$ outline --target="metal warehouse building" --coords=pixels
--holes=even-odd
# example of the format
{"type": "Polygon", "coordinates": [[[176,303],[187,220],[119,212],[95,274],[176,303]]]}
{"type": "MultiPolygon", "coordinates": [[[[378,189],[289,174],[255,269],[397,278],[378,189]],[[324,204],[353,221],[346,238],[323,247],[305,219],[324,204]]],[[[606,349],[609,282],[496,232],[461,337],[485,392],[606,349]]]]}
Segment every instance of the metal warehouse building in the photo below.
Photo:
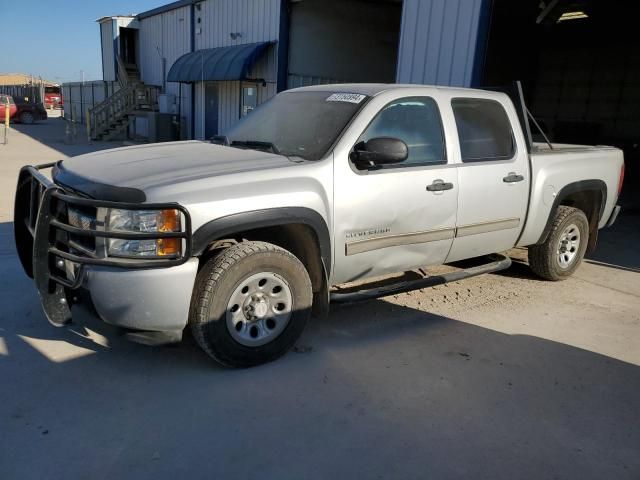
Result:
{"type": "Polygon", "coordinates": [[[113,16],[100,19],[103,73],[105,82],[141,82],[156,93],[147,95],[146,108],[175,114],[180,120],[180,137],[203,139],[222,133],[262,102],[285,89],[311,84],[345,82],[399,82],[463,86],[504,85],[516,79],[522,80],[529,108],[556,141],[615,144],[625,148],[628,157],[636,155],[640,128],[640,41],[633,28],[640,9],[635,2],[581,0],[302,0],[181,0],[132,17],[113,16]]]}

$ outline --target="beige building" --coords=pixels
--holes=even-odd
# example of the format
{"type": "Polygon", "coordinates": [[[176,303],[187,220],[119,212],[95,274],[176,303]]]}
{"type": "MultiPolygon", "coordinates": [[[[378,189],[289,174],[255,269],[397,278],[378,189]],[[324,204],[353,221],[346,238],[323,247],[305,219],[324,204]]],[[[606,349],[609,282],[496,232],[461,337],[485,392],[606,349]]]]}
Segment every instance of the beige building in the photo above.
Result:
{"type": "Polygon", "coordinates": [[[5,73],[7,74],[0,73],[0,85],[30,85],[34,84],[38,85],[42,83],[46,86],[54,86],[58,85],[57,83],[31,75],[16,73],[5,73]]]}

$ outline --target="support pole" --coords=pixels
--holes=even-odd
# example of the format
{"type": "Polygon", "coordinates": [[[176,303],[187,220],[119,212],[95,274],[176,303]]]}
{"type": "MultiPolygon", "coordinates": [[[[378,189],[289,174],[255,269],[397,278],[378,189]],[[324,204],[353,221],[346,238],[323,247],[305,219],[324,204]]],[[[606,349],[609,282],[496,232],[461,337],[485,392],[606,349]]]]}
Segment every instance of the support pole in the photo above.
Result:
{"type": "Polygon", "coordinates": [[[86,124],[87,140],[90,145],[91,143],[91,125],[90,110],[88,107],[86,110],[86,124]]]}
{"type": "Polygon", "coordinates": [[[5,119],[4,140],[4,144],[7,145],[8,143],[8,134],[10,123],[10,105],[8,104],[6,105],[5,106],[5,119]]]}

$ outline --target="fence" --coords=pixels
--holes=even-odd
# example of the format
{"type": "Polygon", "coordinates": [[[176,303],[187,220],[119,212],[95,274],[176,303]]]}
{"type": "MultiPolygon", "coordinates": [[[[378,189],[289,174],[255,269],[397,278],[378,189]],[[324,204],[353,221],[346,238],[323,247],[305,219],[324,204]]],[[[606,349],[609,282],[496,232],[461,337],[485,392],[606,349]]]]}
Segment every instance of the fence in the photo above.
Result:
{"type": "Polygon", "coordinates": [[[15,101],[24,101],[26,97],[29,102],[43,102],[44,96],[44,83],[34,83],[36,84],[22,85],[0,85],[0,94],[11,95],[15,101]]]}
{"type": "Polygon", "coordinates": [[[62,93],[64,105],[64,115],[65,119],[79,123],[85,124],[87,111],[89,109],[100,103],[120,89],[118,82],[106,81],[92,81],[90,82],[80,82],[66,83],[62,85],[62,93]]]}

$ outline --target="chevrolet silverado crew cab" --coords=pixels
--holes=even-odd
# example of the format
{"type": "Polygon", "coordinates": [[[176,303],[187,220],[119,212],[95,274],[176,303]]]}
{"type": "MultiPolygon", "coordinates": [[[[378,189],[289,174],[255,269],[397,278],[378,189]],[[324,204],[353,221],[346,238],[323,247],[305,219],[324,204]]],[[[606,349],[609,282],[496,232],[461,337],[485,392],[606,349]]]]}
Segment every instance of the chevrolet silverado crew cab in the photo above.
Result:
{"type": "Polygon", "coordinates": [[[22,168],[15,198],[15,241],[25,273],[33,277],[47,318],[56,326],[70,321],[72,304],[85,293],[103,321],[124,328],[130,338],[149,343],[179,341],[187,325],[204,351],[224,365],[242,367],[264,363],[285,354],[295,343],[312,313],[326,313],[330,302],[358,301],[508,268],[511,259],[498,254],[516,246],[528,246],[530,267],[547,280],[564,280],[576,270],[586,252],[595,249],[598,230],[613,223],[619,210],[616,204],[623,176],[623,154],[617,148],[533,143],[521,90],[511,95],[494,91],[407,85],[344,84],[298,88],[278,94],[226,132],[208,142],[192,141],[136,146],[96,152],[51,164],[22,168]],[[365,280],[466,259],[467,268],[448,273],[368,287],[365,280]]]}

